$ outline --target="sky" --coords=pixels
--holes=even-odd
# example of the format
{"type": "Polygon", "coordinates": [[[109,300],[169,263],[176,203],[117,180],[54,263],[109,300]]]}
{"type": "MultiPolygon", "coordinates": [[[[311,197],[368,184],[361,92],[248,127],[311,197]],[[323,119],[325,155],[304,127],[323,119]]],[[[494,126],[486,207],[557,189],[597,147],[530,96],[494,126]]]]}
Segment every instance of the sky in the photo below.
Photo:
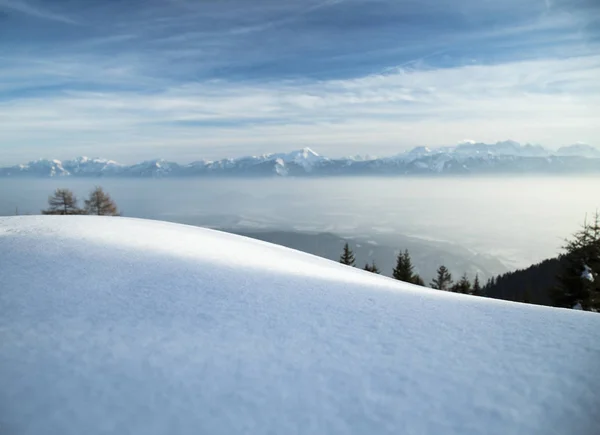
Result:
{"type": "Polygon", "coordinates": [[[600,146],[600,0],[177,0],[0,0],[0,164],[14,164],[40,158],[67,159],[82,155],[115,159],[125,163],[160,157],[182,162],[293,150],[307,146],[330,157],[359,154],[391,155],[416,146],[449,146],[467,139],[490,143],[508,139],[554,147],[581,142],[600,146]]]}

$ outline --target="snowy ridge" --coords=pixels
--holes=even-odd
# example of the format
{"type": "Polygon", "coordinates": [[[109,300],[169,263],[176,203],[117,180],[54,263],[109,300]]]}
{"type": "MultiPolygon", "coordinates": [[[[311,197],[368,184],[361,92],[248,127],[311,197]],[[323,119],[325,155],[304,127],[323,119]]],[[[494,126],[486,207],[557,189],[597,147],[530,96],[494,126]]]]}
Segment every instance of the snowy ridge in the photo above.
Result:
{"type": "Polygon", "coordinates": [[[0,218],[1,313],[0,401],[2,426],[14,434],[85,434],[118,433],[141,434],[231,434],[252,433],[401,434],[590,434],[596,432],[600,385],[596,369],[600,354],[600,318],[597,314],[512,303],[415,287],[292,250],[233,235],[183,225],[123,218],[42,216],[0,218]]]}
{"type": "Polygon", "coordinates": [[[588,144],[573,144],[552,152],[538,145],[522,145],[517,142],[508,140],[493,144],[465,141],[454,146],[433,148],[421,146],[392,157],[373,158],[356,156],[335,159],[321,156],[310,148],[306,148],[288,153],[278,153],[225,159],[213,161],[203,160],[184,165],[160,159],[147,161],[128,166],[109,160],[83,157],[62,162],[57,160],[40,160],[12,167],[0,168],[0,176],[40,176],[45,177],[68,176],[120,176],[143,177],[192,176],[280,176],[383,175],[444,174],[493,173],[600,173],[600,150],[588,144]]]}

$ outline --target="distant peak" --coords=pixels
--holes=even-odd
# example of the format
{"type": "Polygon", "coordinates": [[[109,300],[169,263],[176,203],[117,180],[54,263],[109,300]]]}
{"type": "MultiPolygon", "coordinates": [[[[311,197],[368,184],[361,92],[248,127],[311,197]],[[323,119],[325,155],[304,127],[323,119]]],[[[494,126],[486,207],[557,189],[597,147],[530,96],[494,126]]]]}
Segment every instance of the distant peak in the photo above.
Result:
{"type": "Polygon", "coordinates": [[[509,140],[500,141],[495,144],[497,145],[499,145],[518,147],[522,145],[518,142],[513,140],[507,139],[509,140]]]}
{"type": "Polygon", "coordinates": [[[300,150],[292,152],[291,154],[301,155],[302,156],[307,157],[311,156],[316,157],[320,157],[320,155],[309,147],[305,147],[300,150]]]}

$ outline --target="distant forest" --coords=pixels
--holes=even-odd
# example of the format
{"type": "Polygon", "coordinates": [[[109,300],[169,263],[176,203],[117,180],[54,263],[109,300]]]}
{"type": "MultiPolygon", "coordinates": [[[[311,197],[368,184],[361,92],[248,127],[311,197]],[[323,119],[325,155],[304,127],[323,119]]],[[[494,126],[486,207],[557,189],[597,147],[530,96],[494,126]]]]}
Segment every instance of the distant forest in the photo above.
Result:
{"type": "MultiPolygon", "coordinates": [[[[566,241],[565,252],[557,258],[549,259],[524,269],[506,273],[490,279],[482,287],[476,274],[472,283],[465,273],[456,282],[449,271],[444,265],[440,265],[437,271],[437,276],[428,286],[434,289],[524,303],[580,309],[596,312],[600,311],[600,216],[597,212],[591,223],[585,221],[581,229],[566,241]]],[[[398,255],[396,267],[393,271],[393,278],[406,282],[423,286],[423,280],[413,270],[409,252],[406,250],[398,255]]],[[[340,258],[341,263],[354,266],[354,257],[347,243],[340,258]]],[[[376,273],[381,273],[375,263],[364,265],[364,270],[376,273]]]]}
{"type": "Polygon", "coordinates": [[[484,287],[484,291],[487,296],[492,298],[551,306],[553,303],[549,290],[556,287],[560,284],[559,277],[561,270],[566,267],[567,263],[564,257],[558,257],[556,258],[548,259],[524,269],[520,269],[513,272],[506,273],[489,280],[484,287]]]}

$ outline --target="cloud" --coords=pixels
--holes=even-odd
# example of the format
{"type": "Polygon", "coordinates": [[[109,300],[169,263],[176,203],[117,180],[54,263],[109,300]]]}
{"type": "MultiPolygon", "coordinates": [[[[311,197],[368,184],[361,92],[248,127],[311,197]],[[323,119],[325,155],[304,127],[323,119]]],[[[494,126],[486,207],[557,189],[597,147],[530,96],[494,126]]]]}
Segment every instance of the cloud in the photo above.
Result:
{"type": "Polygon", "coordinates": [[[36,6],[21,0],[0,0],[0,9],[7,9],[38,18],[70,24],[77,24],[75,21],[68,17],[60,14],[54,13],[38,6],[36,6]]]}
{"type": "MultiPolygon", "coordinates": [[[[65,158],[80,154],[99,154],[128,161],[159,156],[184,159],[264,152],[310,145],[327,154],[396,152],[409,146],[450,144],[468,137],[490,141],[507,138],[556,145],[578,140],[600,143],[600,127],[590,118],[599,111],[598,42],[590,38],[588,5],[561,0],[554,0],[548,10],[542,2],[480,2],[473,0],[332,0],[194,1],[134,0],[118,3],[91,0],[67,10],[87,26],[42,26],[24,34],[21,20],[3,19],[3,53],[0,57],[0,142],[4,158],[13,162],[43,156],[65,158]]],[[[0,0],[0,6],[25,13],[28,17],[63,21],[66,4],[52,1],[53,11],[39,9],[41,3],[0,0]]]]}
{"type": "Polygon", "coordinates": [[[192,159],[208,156],[221,157],[243,145],[251,152],[263,152],[308,145],[334,155],[361,152],[397,151],[412,145],[440,145],[458,142],[466,136],[489,141],[510,138],[556,146],[581,140],[594,143],[600,136],[600,128],[594,120],[600,110],[600,55],[577,58],[541,60],[494,65],[473,65],[454,68],[435,68],[369,75],[362,78],[313,82],[285,81],[261,83],[239,83],[220,80],[169,86],[151,93],[135,91],[67,91],[49,98],[19,99],[0,103],[0,141],[15,143],[61,143],[63,153],[72,146],[72,154],[82,149],[81,144],[90,144],[86,151],[102,149],[102,155],[119,158],[119,148],[126,144],[130,155],[153,158],[156,154],[186,156],[192,159]]]}

